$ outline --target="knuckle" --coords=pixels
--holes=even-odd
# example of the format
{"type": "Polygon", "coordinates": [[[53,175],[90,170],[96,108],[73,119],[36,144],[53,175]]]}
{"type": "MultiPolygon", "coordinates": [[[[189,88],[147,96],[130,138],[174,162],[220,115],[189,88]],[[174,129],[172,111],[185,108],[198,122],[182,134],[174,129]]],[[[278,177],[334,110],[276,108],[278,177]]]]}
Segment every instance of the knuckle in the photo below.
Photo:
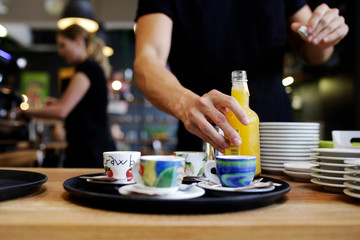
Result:
{"type": "Polygon", "coordinates": [[[195,103],[197,106],[202,107],[207,107],[208,105],[206,98],[202,97],[201,97],[197,99],[195,103]]]}
{"type": "Polygon", "coordinates": [[[326,26],[327,24],[327,20],[326,20],[323,18],[319,20],[319,25],[322,26],[326,26]]]}
{"type": "Polygon", "coordinates": [[[221,113],[216,113],[213,120],[215,123],[219,125],[225,122],[226,121],[226,117],[221,113]]]}

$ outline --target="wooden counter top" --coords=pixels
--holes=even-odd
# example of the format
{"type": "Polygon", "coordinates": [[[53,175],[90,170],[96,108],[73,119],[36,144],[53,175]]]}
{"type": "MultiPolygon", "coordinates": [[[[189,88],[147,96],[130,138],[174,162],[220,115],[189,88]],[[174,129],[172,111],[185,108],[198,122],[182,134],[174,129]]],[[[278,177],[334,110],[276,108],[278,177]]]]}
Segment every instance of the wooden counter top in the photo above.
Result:
{"type": "Polygon", "coordinates": [[[90,208],[84,205],[78,205],[69,198],[69,193],[64,190],[62,184],[66,179],[80,175],[102,172],[102,169],[85,169],[7,168],[41,172],[49,177],[48,181],[35,194],[16,199],[0,202],[0,239],[121,239],[183,239],[227,239],[277,239],[317,239],[360,239],[360,200],[343,194],[339,194],[323,191],[321,186],[310,183],[303,183],[295,182],[285,176],[270,176],[288,181],[292,188],[283,201],[265,207],[243,211],[218,214],[194,215],[174,215],[127,213],[90,208]]]}

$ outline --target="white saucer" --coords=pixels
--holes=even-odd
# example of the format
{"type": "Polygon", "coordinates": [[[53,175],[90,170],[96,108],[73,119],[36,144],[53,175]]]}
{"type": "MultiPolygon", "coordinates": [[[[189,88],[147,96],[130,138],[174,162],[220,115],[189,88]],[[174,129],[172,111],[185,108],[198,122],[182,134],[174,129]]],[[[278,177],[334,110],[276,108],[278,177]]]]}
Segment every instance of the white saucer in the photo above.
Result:
{"type": "Polygon", "coordinates": [[[279,156],[296,157],[310,157],[311,153],[310,152],[306,153],[305,151],[305,153],[289,152],[272,152],[262,151],[259,153],[263,156],[279,156]]]}
{"type": "Polygon", "coordinates": [[[283,134],[319,134],[319,130],[317,129],[310,130],[306,129],[296,128],[290,128],[286,129],[282,128],[259,128],[260,136],[265,133],[268,134],[272,133],[283,134]]]}
{"type": "MultiPolygon", "coordinates": [[[[317,155],[313,155],[313,154],[309,156],[318,160],[317,161],[321,162],[334,163],[344,164],[347,160],[356,160],[359,158],[355,158],[339,157],[327,156],[317,155]]],[[[355,165],[353,162],[352,165],[355,165]]],[[[348,163],[346,164],[350,164],[352,163],[348,163]]]]}
{"type": "Polygon", "coordinates": [[[313,158],[307,157],[287,157],[271,156],[265,156],[261,155],[261,159],[268,160],[277,160],[294,161],[308,161],[313,160],[313,158]]]}
{"type": "Polygon", "coordinates": [[[260,122],[259,125],[262,126],[279,126],[283,127],[290,126],[310,126],[319,127],[320,125],[320,123],[316,122],[260,122]]]}
{"type": "Polygon", "coordinates": [[[130,180],[132,181],[123,180],[125,179],[121,180],[113,181],[112,179],[114,178],[109,178],[109,180],[106,180],[107,176],[105,175],[101,175],[97,176],[91,176],[87,178],[87,176],[83,176],[79,177],[82,178],[86,180],[87,182],[103,184],[123,185],[133,184],[136,182],[135,179],[130,180]],[[105,180],[102,180],[103,179],[105,180]]]}
{"type": "Polygon", "coordinates": [[[269,141],[261,140],[260,138],[260,145],[264,144],[281,145],[287,146],[288,145],[311,145],[311,146],[319,144],[317,143],[319,142],[315,140],[309,141],[288,141],[286,140],[282,141],[278,140],[274,141],[269,141]]]}
{"type": "Polygon", "coordinates": [[[267,192],[271,191],[275,189],[275,186],[266,187],[262,188],[247,189],[241,190],[237,190],[233,188],[229,187],[225,187],[216,185],[211,185],[207,182],[203,181],[204,182],[199,182],[197,185],[202,188],[210,190],[220,191],[225,192],[237,192],[242,193],[240,192],[248,193],[252,193],[267,192]]]}
{"type": "Polygon", "coordinates": [[[276,163],[266,163],[262,161],[261,164],[262,167],[272,167],[279,168],[283,168],[283,163],[278,164],[276,163]]]}
{"type": "Polygon", "coordinates": [[[344,182],[344,185],[348,188],[358,190],[360,191],[360,183],[358,182],[354,182],[346,181],[348,182],[344,182]]]}
{"type": "Polygon", "coordinates": [[[142,185],[136,184],[132,185],[130,185],[124,186],[119,188],[119,193],[123,195],[130,196],[134,196],[148,198],[154,199],[175,200],[184,199],[188,199],[200,197],[205,194],[205,190],[199,187],[195,186],[193,186],[189,187],[189,185],[183,184],[181,185],[179,190],[167,194],[161,195],[153,195],[153,192],[148,192],[147,189],[143,188],[142,185]],[[185,189],[183,190],[180,189],[185,189]]]}
{"type": "Polygon", "coordinates": [[[357,198],[360,198],[360,191],[355,190],[351,189],[344,189],[343,191],[346,195],[357,198]]]}
{"type": "Polygon", "coordinates": [[[269,152],[284,153],[292,153],[309,154],[313,154],[313,152],[309,149],[290,148],[284,148],[280,149],[276,148],[261,148],[261,152],[266,152],[271,153],[269,152]]]}
{"type": "Polygon", "coordinates": [[[303,172],[290,171],[285,169],[284,168],[283,172],[294,180],[297,181],[302,181],[300,182],[308,181],[312,178],[311,173],[303,172]]]}
{"type": "Polygon", "coordinates": [[[261,157],[261,163],[277,164],[282,164],[287,163],[292,161],[280,160],[272,160],[262,159],[261,157]]]}
{"type": "Polygon", "coordinates": [[[351,172],[344,171],[332,170],[324,169],[317,167],[311,167],[311,170],[315,172],[323,173],[336,174],[341,174],[341,175],[350,173],[351,172]]]}
{"type": "Polygon", "coordinates": [[[346,174],[345,173],[344,178],[347,180],[353,181],[360,182],[360,174],[346,174]]]}
{"type": "Polygon", "coordinates": [[[313,161],[310,163],[313,163],[321,166],[336,167],[343,168],[347,167],[351,167],[355,165],[348,164],[334,163],[323,162],[319,161],[313,161]]]}
{"type": "Polygon", "coordinates": [[[317,152],[324,156],[339,157],[351,158],[355,157],[359,158],[360,156],[360,149],[356,149],[334,148],[314,148],[316,149],[311,149],[312,151],[317,152]]]}
{"type": "Polygon", "coordinates": [[[326,179],[324,182],[324,179],[314,178],[313,178],[309,180],[312,181],[310,182],[317,184],[330,187],[343,188],[345,188],[345,185],[343,184],[339,184],[327,182],[326,179]]]}
{"type": "Polygon", "coordinates": [[[283,168],[281,167],[282,168],[267,167],[261,167],[261,169],[269,173],[279,174],[283,174],[283,168]]]}
{"type": "Polygon", "coordinates": [[[358,174],[360,175],[360,169],[357,167],[347,167],[346,166],[345,171],[347,171],[351,173],[358,174]]]}
{"type": "Polygon", "coordinates": [[[284,163],[284,167],[287,171],[302,172],[311,172],[311,167],[317,166],[316,165],[309,162],[287,162],[289,163],[284,163]]]}
{"type": "Polygon", "coordinates": [[[260,141],[292,141],[290,142],[299,141],[319,142],[319,138],[317,137],[298,137],[294,136],[290,137],[268,137],[261,135],[260,137],[260,141]]]}
{"type": "Polygon", "coordinates": [[[301,138],[303,137],[308,138],[314,139],[319,139],[319,134],[314,134],[310,133],[306,134],[307,133],[290,134],[269,133],[264,133],[260,135],[260,138],[265,137],[283,138],[294,138],[292,137],[301,138]]]}
{"type": "Polygon", "coordinates": [[[285,149],[283,148],[290,149],[301,149],[307,151],[311,150],[309,149],[313,149],[319,146],[317,144],[313,145],[286,145],[286,146],[279,144],[268,144],[262,143],[264,144],[260,144],[261,149],[267,149],[265,148],[276,149],[285,149]]]}
{"type": "MultiPolygon", "coordinates": [[[[326,175],[319,172],[314,172],[310,174],[312,175],[311,176],[315,178],[324,180],[338,181],[340,181],[338,182],[343,181],[343,182],[347,180],[341,175],[339,177],[331,176],[326,175]]],[[[326,181],[328,182],[330,181],[326,181]]]]}
{"type": "Polygon", "coordinates": [[[349,164],[351,164],[355,166],[359,166],[360,168],[360,158],[352,158],[354,159],[347,158],[349,159],[345,159],[344,162],[344,163],[349,164]]]}

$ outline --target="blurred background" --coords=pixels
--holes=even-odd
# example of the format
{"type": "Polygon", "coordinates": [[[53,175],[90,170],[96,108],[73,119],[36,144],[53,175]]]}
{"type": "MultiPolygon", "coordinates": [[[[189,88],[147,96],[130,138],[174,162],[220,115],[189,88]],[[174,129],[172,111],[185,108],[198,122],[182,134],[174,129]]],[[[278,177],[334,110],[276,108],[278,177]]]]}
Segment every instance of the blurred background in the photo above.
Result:
{"type": "MultiPolygon", "coordinates": [[[[58,55],[55,40],[58,20],[63,17],[65,7],[76,1],[56,0],[0,0],[0,165],[15,165],[34,164],[30,159],[36,159],[35,164],[45,166],[61,166],[61,160],[65,146],[62,121],[31,120],[25,124],[15,120],[15,116],[6,119],[3,117],[25,101],[30,107],[42,106],[46,98],[50,96],[59,97],[73,70],[72,66],[68,66],[58,55]]],[[[100,27],[97,33],[113,51],[108,54],[113,70],[109,83],[109,102],[108,111],[112,134],[116,141],[118,150],[139,150],[143,153],[171,153],[175,150],[176,140],[177,120],[153,107],[144,97],[134,84],[132,67],[134,58],[134,20],[138,2],[134,0],[78,0],[90,5],[92,13],[100,27]]],[[[284,84],[291,100],[296,121],[321,122],[321,140],[331,140],[331,130],[355,130],[360,128],[360,68],[359,28],[360,17],[357,13],[360,8],[360,1],[328,1],[308,0],[309,5],[313,8],[324,2],[330,6],[339,8],[350,28],[349,34],[336,48],[335,53],[327,64],[319,67],[310,67],[297,60],[289,47],[285,56],[284,75],[284,84]]]]}

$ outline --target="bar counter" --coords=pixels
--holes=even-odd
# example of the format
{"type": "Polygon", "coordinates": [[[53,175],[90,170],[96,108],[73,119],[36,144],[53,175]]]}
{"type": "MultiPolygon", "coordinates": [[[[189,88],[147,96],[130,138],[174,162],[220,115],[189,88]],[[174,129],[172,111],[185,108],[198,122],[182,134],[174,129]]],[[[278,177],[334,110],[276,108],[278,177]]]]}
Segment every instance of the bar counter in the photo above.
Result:
{"type": "Polygon", "coordinates": [[[269,240],[274,239],[319,239],[360,239],[360,199],[352,198],[344,194],[333,193],[324,191],[321,186],[310,183],[295,182],[286,176],[278,175],[267,175],[274,178],[282,179],[291,185],[291,189],[281,201],[264,207],[248,210],[214,214],[152,214],[130,213],[92,208],[72,201],[69,193],[65,191],[62,185],[65,180],[76,176],[102,172],[102,169],[73,169],[51,168],[1,168],[4,169],[21,170],[39,172],[48,176],[48,181],[35,193],[19,198],[0,202],[0,239],[102,239],[155,239],[159,240],[168,239],[263,239],[269,240]]]}

